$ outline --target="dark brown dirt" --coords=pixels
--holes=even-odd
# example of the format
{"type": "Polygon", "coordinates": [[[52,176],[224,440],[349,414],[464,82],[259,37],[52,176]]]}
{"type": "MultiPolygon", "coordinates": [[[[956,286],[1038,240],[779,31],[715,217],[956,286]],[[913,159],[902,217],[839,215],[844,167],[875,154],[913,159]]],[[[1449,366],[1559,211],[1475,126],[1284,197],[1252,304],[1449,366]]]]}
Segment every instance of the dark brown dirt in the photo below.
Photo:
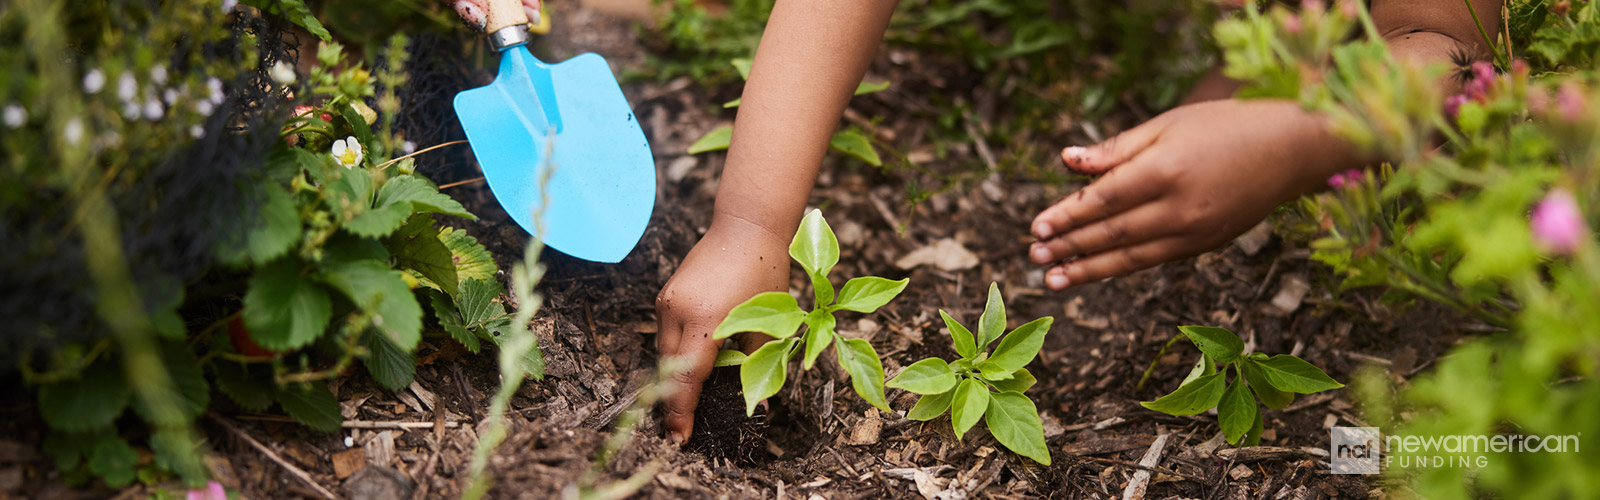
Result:
{"type": "MultiPolygon", "coordinates": [[[[1041,381],[1030,391],[1043,415],[1054,464],[1045,468],[1004,451],[981,426],[957,441],[946,416],[923,424],[873,410],[852,392],[843,372],[827,360],[805,373],[795,367],[764,418],[745,420],[736,369],[719,369],[705,393],[691,443],[681,450],[662,439],[658,415],[643,417],[627,444],[596,466],[618,417],[655,374],[653,297],[708,225],[721,155],[684,156],[688,144],[729,116],[717,107],[737,89],[711,92],[681,81],[625,86],[656,153],[660,189],[650,227],[631,256],[615,266],[584,262],[548,250],[543,257],[551,270],[539,288],[548,301],[532,324],[548,362],[546,379],[526,383],[511,402],[511,435],[488,462],[495,481],[490,498],[553,498],[617,485],[636,473],[653,473],[631,498],[1118,498],[1156,435],[1170,435],[1159,468],[1150,485],[1150,498],[1366,498],[1376,485],[1360,477],[1328,476],[1325,458],[1299,452],[1250,463],[1230,462],[1206,442],[1219,433],[1214,416],[1171,417],[1138,406],[1174,388],[1198,354],[1185,342],[1160,359],[1147,388],[1134,389],[1142,373],[1180,324],[1230,327],[1266,353],[1296,353],[1343,381],[1374,359],[1409,377],[1458,339],[1466,327],[1448,311],[1426,306],[1391,311],[1369,293],[1327,294],[1328,271],[1307,260],[1308,252],[1275,237],[1248,255],[1240,244],[1121,278],[1057,293],[1044,289],[1041,270],[1026,260],[1027,223],[1035,213],[1081,186],[994,175],[934,195],[910,212],[904,171],[872,170],[831,156],[810,201],[824,210],[844,245],[835,280],[868,274],[912,280],[902,297],[874,315],[843,314],[840,331],[873,342],[889,375],[926,356],[954,356],[936,311],[942,308],[969,324],[977,319],[989,281],[1000,282],[1009,302],[1010,328],[1042,315],[1057,318],[1039,359],[1029,368],[1041,381]],[[944,238],[952,238],[982,258],[977,266],[965,270],[899,269],[894,264],[903,254],[944,238]],[[1294,279],[1313,286],[1289,311],[1272,302],[1294,279]],[[920,485],[910,470],[926,472],[920,485]]],[[[412,498],[459,498],[482,419],[499,380],[493,354],[468,354],[444,337],[425,340],[415,390],[385,392],[358,370],[333,384],[349,422],[432,422],[433,428],[357,429],[326,435],[228,409],[219,396],[216,411],[332,491],[345,491],[349,478],[333,465],[349,450],[361,450],[354,463],[393,469],[416,485],[412,498]]],[[[220,426],[203,421],[225,482],[251,498],[318,498],[309,487],[220,426]]],[[[1289,409],[1267,412],[1263,445],[1327,450],[1326,425],[1360,425],[1348,390],[1301,398],[1289,409]]],[[[580,10],[563,14],[568,26],[543,39],[541,50],[563,58],[580,51],[599,51],[619,66],[639,64],[644,56],[627,22],[580,10]]],[[[521,258],[529,236],[514,226],[481,182],[448,190],[481,219],[448,221],[480,239],[505,270],[521,258]]],[[[107,490],[64,491],[36,455],[0,469],[15,470],[21,462],[29,486],[2,490],[24,497],[105,497],[107,490]]],[[[927,115],[893,114],[877,132],[905,151],[928,150],[927,115]]],[[[872,70],[910,88],[939,88],[922,58],[902,53],[912,62],[896,65],[883,53],[872,70]]],[[[929,169],[952,171],[982,164],[975,145],[947,144],[949,155],[926,162],[929,169]]],[[[913,94],[891,91],[856,99],[867,110],[919,110],[913,94]]],[[[0,424],[5,439],[37,446],[37,422],[21,416],[0,424]]],[[[1093,142],[1083,127],[1071,124],[1053,138],[1032,138],[1038,148],[1093,142]]],[[[470,166],[426,172],[441,184],[478,177],[470,166]]],[[[8,396],[3,415],[32,415],[28,400],[8,396]]],[[[915,397],[891,389],[891,406],[904,411],[915,397]]],[[[1135,121],[1124,113],[1101,125],[1111,132],[1135,121]]],[[[982,88],[970,90],[977,101],[1002,97],[982,88]]],[[[807,279],[796,271],[792,288],[804,289],[807,279]]]]}

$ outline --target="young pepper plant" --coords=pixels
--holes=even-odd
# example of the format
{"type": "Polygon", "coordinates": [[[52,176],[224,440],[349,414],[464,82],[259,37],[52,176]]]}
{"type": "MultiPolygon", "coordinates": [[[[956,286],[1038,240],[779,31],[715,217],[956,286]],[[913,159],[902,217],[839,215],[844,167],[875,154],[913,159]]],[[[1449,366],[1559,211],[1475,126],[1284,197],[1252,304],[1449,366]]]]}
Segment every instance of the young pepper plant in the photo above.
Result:
{"type": "Polygon", "coordinates": [[[962,358],[950,364],[939,358],[927,358],[909,366],[888,383],[888,387],[904,389],[923,396],[907,413],[906,418],[924,421],[930,420],[949,411],[958,440],[982,418],[996,440],[1012,451],[1048,466],[1052,461],[1045,443],[1041,420],[1033,402],[1022,393],[1035,384],[1036,378],[1024,367],[1036,357],[1053,322],[1053,317],[1043,317],[1024,324],[1004,335],[1006,317],[1003,300],[997,284],[992,282],[984,311],[980,317],[976,335],[943,310],[939,311],[950,333],[956,351],[962,358]],[[997,339],[1001,342],[991,353],[987,347],[997,339]]]}
{"type": "Polygon", "coordinates": [[[901,294],[910,279],[893,280],[869,276],[851,279],[836,293],[827,276],[840,258],[837,238],[818,209],[804,217],[789,249],[790,255],[801,264],[813,283],[815,303],[813,311],[802,310],[794,297],[785,292],[763,292],[735,307],[714,331],[714,339],[725,339],[742,332],[759,332],[775,338],[747,357],[737,351],[719,352],[717,366],[739,365],[747,412],[750,416],[759,402],[777,393],[785,383],[788,363],[795,354],[803,352],[803,368],[809,370],[819,356],[831,344],[835,344],[838,363],[849,373],[854,390],[872,406],[891,412],[884,395],[884,374],[879,356],[865,339],[845,339],[837,333],[834,313],[841,310],[871,313],[901,294]],[[795,336],[802,323],[808,328],[802,336],[795,336]]]}
{"type": "Polygon", "coordinates": [[[1258,445],[1264,422],[1256,401],[1272,409],[1282,409],[1292,402],[1295,394],[1309,394],[1345,387],[1320,369],[1297,357],[1290,355],[1269,356],[1262,353],[1244,353],[1244,343],[1236,334],[1223,328],[1200,326],[1179,326],[1180,332],[1200,349],[1202,355],[1178,389],[1153,401],[1140,403],[1147,408],[1172,415],[1194,415],[1217,407],[1219,423],[1229,445],[1258,445]],[[1235,373],[1232,382],[1228,384],[1224,376],[1230,369],[1235,373]]]}

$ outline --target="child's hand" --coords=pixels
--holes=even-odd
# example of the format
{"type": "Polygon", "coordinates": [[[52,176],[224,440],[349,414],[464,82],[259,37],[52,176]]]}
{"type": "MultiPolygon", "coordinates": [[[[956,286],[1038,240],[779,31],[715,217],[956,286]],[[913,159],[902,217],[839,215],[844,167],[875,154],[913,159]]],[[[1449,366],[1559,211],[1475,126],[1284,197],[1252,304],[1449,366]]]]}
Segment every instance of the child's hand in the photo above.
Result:
{"type": "MultiPolygon", "coordinates": [[[[717,221],[691,251],[657,297],[658,329],[657,346],[661,360],[677,356],[687,365],[672,377],[677,384],[665,399],[665,420],[668,438],[679,445],[686,441],[691,434],[702,385],[709,375],[722,341],[712,338],[712,333],[732,308],[759,293],[786,290],[789,273],[788,240],[770,230],[743,220],[729,218],[717,221]]],[[[741,339],[743,350],[749,354],[770,338],[760,334],[750,334],[741,339]]]]}
{"type": "MultiPolygon", "coordinates": [[[[475,30],[482,31],[487,21],[487,0],[444,0],[450,3],[459,15],[475,30]]],[[[531,24],[536,25],[540,24],[540,14],[541,4],[540,0],[521,0],[523,8],[531,24]]]]}
{"type": "Polygon", "coordinates": [[[1102,144],[1086,148],[1072,147],[1062,151],[1063,161],[1076,171],[1106,175],[1040,213],[1033,222],[1032,233],[1040,240],[1030,247],[1030,257],[1038,264],[1058,263],[1046,273],[1046,285],[1056,290],[1126,274],[1170,260],[1191,256],[1220,246],[1259,222],[1281,203],[1324,186],[1329,175],[1362,163],[1350,147],[1330,135],[1320,117],[1307,113],[1294,102],[1225,100],[1180,106],[1102,144]]]}

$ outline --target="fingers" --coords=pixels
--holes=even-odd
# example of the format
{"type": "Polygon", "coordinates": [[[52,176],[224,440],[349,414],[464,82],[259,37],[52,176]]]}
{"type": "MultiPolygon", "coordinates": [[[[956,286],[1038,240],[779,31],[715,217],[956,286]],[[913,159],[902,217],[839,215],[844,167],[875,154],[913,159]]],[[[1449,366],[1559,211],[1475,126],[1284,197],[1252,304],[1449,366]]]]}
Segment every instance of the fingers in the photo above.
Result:
{"type": "Polygon", "coordinates": [[[673,321],[661,325],[658,342],[662,360],[675,359],[677,371],[673,373],[671,378],[675,386],[665,400],[665,419],[668,439],[681,446],[692,435],[694,417],[703,384],[710,374],[721,341],[711,338],[711,329],[679,324],[673,321]]]}
{"type": "Polygon", "coordinates": [[[1081,255],[1089,255],[1113,248],[1132,245],[1175,234],[1182,228],[1182,224],[1176,222],[1171,209],[1157,204],[1146,204],[1134,208],[1130,211],[1079,227],[1059,237],[1034,243],[1030,249],[1029,256],[1036,264],[1046,264],[1065,260],[1081,255]]]}
{"type": "Polygon", "coordinates": [[[1041,212],[1032,223],[1032,232],[1037,239],[1046,240],[1130,209],[1154,198],[1160,192],[1157,183],[1142,181],[1140,175],[1109,175],[1100,179],[1041,212]]]}
{"type": "Polygon", "coordinates": [[[1167,237],[1130,246],[1125,246],[1086,256],[1082,258],[1056,266],[1047,271],[1045,279],[1047,286],[1054,290],[1061,290],[1073,286],[1091,283],[1111,277],[1124,275],[1150,267],[1156,264],[1184,256],[1183,244],[1185,240],[1178,237],[1167,237]]]}
{"type": "Polygon", "coordinates": [[[523,0],[523,8],[530,24],[536,26],[540,24],[541,22],[540,16],[541,4],[539,0],[523,0]]]}
{"type": "Polygon", "coordinates": [[[483,30],[487,22],[486,13],[482,0],[476,1],[459,0],[452,3],[453,8],[463,20],[476,30],[483,30]]]}
{"type": "Polygon", "coordinates": [[[1075,171],[1092,174],[1098,174],[1131,160],[1158,138],[1163,127],[1158,118],[1150,122],[1126,131],[1107,141],[1088,147],[1073,146],[1064,149],[1061,154],[1064,164],[1075,171]]]}

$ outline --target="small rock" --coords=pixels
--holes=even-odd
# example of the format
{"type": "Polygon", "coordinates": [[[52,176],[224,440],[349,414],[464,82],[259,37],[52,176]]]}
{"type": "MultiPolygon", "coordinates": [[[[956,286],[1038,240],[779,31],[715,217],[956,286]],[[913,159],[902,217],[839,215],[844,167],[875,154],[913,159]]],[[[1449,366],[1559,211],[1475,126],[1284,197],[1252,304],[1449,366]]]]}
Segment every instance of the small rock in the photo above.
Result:
{"type": "Polygon", "coordinates": [[[1230,477],[1235,480],[1240,480],[1251,476],[1255,473],[1250,468],[1242,464],[1236,466],[1228,472],[1230,477]]]}
{"type": "Polygon", "coordinates": [[[897,268],[908,270],[921,265],[931,265],[948,272],[961,271],[973,268],[979,264],[979,257],[952,238],[945,238],[934,243],[912,251],[894,262],[897,268]]]}
{"type": "Polygon", "coordinates": [[[1234,240],[1235,245],[1239,247],[1247,256],[1253,256],[1260,252],[1260,250],[1270,242],[1273,235],[1273,228],[1270,222],[1264,220],[1250,230],[1241,235],[1234,240]]]}
{"type": "Polygon", "coordinates": [[[667,167],[667,176],[670,181],[675,183],[680,182],[699,164],[698,156],[686,155],[673,160],[667,167]]]}
{"type": "Polygon", "coordinates": [[[369,466],[361,469],[344,482],[344,488],[347,498],[370,500],[404,500],[410,498],[414,487],[411,481],[399,472],[391,468],[383,466],[369,466]]]}
{"type": "Polygon", "coordinates": [[[1306,279],[1299,274],[1291,273],[1281,277],[1279,291],[1272,299],[1271,304],[1279,315],[1287,315],[1298,309],[1310,288],[1306,279]]]}

